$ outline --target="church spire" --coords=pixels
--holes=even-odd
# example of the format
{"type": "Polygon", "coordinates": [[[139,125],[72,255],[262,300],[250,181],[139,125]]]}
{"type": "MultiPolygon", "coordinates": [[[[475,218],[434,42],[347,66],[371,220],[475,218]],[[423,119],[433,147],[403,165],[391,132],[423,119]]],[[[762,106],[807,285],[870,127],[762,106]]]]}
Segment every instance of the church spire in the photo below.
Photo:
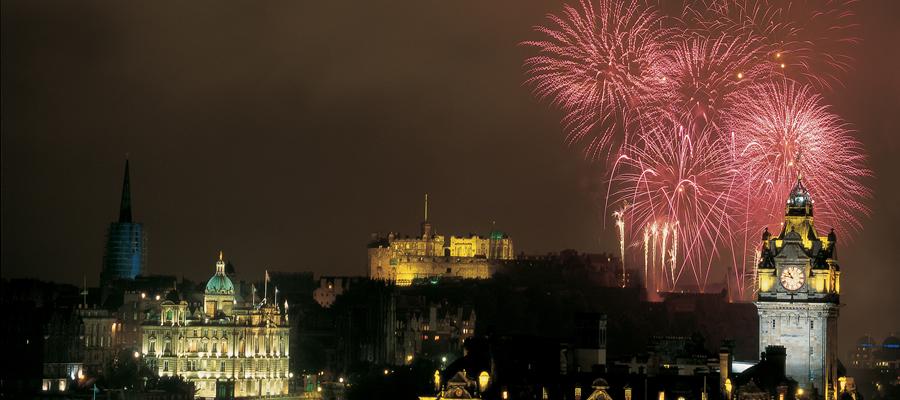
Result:
{"type": "Polygon", "coordinates": [[[133,222],[132,217],[132,211],[130,186],[129,161],[127,158],[126,160],[122,191],[120,207],[119,223],[129,223],[133,222]]]}

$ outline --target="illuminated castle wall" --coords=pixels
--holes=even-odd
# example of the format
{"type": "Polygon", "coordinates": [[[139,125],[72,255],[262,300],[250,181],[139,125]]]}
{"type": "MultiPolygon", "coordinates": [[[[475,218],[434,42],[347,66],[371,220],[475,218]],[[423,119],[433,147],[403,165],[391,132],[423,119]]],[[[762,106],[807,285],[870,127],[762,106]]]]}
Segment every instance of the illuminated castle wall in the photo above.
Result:
{"type": "Polygon", "coordinates": [[[449,244],[444,236],[435,234],[432,226],[428,219],[427,194],[425,200],[425,219],[421,226],[421,234],[417,237],[401,237],[392,232],[385,238],[380,238],[371,243],[368,250],[369,269],[368,273],[370,278],[391,281],[403,286],[412,284],[413,280],[446,277],[469,279],[483,279],[491,277],[496,271],[502,260],[509,260],[515,258],[512,239],[502,232],[494,230],[488,237],[473,235],[466,237],[449,236],[449,244]]]}
{"type": "Polygon", "coordinates": [[[212,397],[233,391],[233,396],[239,397],[287,394],[290,375],[289,364],[290,334],[286,311],[274,303],[262,301],[257,304],[240,301],[235,295],[234,286],[225,272],[225,263],[220,253],[216,272],[206,285],[203,306],[191,308],[174,289],[159,306],[156,316],[142,326],[141,352],[146,363],[161,376],[180,376],[195,383],[198,397],[212,397]]]}
{"type": "Polygon", "coordinates": [[[769,345],[783,346],[786,350],[786,374],[796,380],[801,388],[810,393],[818,393],[819,398],[834,399],[837,386],[837,321],[839,308],[840,270],[835,258],[836,238],[833,231],[824,237],[817,236],[813,223],[813,201],[799,179],[787,202],[787,208],[781,233],[775,238],[766,230],[763,235],[761,258],[758,268],[758,290],[757,305],[759,317],[759,348],[762,352],[769,345]]]}

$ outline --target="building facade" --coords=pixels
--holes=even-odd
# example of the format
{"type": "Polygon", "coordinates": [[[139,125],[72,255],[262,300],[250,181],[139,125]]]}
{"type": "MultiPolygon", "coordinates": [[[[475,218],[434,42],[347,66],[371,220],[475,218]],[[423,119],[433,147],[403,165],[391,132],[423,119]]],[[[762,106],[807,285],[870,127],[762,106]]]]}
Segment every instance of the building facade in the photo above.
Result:
{"type": "Polygon", "coordinates": [[[826,236],[818,236],[813,223],[813,200],[799,179],[788,198],[782,231],[774,238],[766,229],[764,233],[758,272],[758,294],[756,303],[759,317],[759,348],[762,352],[769,346],[783,346],[786,352],[786,374],[796,380],[800,388],[819,398],[832,399],[837,391],[837,322],[839,307],[840,269],[835,258],[836,238],[833,231],[826,236]]]}
{"type": "Polygon", "coordinates": [[[376,238],[369,246],[368,253],[369,266],[367,275],[373,279],[390,281],[402,286],[407,286],[418,280],[438,279],[444,277],[467,279],[489,279],[497,270],[503,260],[515,259],[513,240],[503,232],[495,230],[486,237],[473,234],[468,236],[449,236],[449,242],[445,236],[436,234],[428,218],[428,200],[425,196],[425,218],[421,225],[421,231],[419,237],[402,237],[395,233],[390,233],[385,237],[376,238]]]}
{"type": "Polygon", "coordinates": [[[146,260],[146,239],[144,235],[142,224],[133,221],[130,187],[129,163],[126,159],[125,170],[120,207],[120,213],[118,221],[110,224],[107,231],[101,276],[101,284],[105,286],[111,282],[120,279],[133,279],[143,273],[146,260]]]}
{"type": "Polygon", "coordinates": [[[207,283],[202,305],[192,307],[174,290],[161,302],[155,316],[147,321],[141,328],[142,340],[141,353],[146,363],[161,376],[180,376],[195,384],[199,397],[233,396],[242,397],[288,394],[291,374],[289,370],[290,332],[286,313],[277,304],[277,299],[271,303],[265,297],[258,303],[246,302],[236,296],[234,285],[225,272],[225,262],[220,252],[215,273],[207,283]]]}

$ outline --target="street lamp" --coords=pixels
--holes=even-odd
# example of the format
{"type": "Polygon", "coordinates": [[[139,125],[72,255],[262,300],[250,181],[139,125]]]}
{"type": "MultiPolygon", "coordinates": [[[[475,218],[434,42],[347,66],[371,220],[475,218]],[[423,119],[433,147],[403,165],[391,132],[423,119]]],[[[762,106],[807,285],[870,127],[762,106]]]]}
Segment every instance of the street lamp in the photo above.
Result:
{"type": "Polygon", "coordinates": [[[479,374],[478,378],[479,386],[479,391],[483,393],[484,392],[485,392],[490,381],[490,377],[488,373],[489,372],[483,371],[479,374]]]}

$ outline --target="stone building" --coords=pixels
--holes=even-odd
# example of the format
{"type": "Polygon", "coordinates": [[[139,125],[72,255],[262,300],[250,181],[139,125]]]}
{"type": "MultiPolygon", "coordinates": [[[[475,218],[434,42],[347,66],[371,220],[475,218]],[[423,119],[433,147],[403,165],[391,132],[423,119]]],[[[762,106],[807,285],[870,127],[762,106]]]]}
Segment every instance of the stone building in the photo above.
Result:
{"type": "Polygon", "coordinates": [[[103,373],[104,369],[123,347],[124,325],[115,313],[105,309],[93,307],[82,304],[74,308],[60,308],[53,310],[44,328],[42,382],[41,391],[46,392],[67,392],[74,382],[87,376],[95,377],[103,373]]]}
{"type": "Polygon", "coordinates": [[[418,280],[438,279],[444,277],[468,279],[489,279],[497,270],[502,260],[515,259],[512,239],[503,232],[495,230],[486,237],[473,234],[466,236],[450,236],[448,241],[445,236],[437,234],[428,218],[428,200],[425,196],[425,218],[421,225],[421,234],[417,237],[402,237],[395,233],[390,233],[385,237],[376,238],[369,244],[368,255],[369,264],[368,276],[373,279],[390,281],[402,286],[407,286],[418,280]]]}
{"type": "Polygon", "coordinates": [[[397,365],[410,364],[415,358],[424,357],[437,361],[445,359],[446,355],[461,353],[464,341],[475,334],[476,316],[474,308],[454,305],[447,302],[437,303],[427,303],[423,297],[398,297],[395,333],[389,340],[395,340],[393,359],[389,362],[397,365]]]}
{"type": "Polygon", "coordinates": [[[770,346],[782,346],[786,352],[786,374],[796,380],[800,388],[816,398],[832,399],[838,388],[837,331],[840,285],[840,269],[835,257],[836,239],[833,229],[827,236],[818,236],[813,223],[813,200],[799,178],[788,199],[782,230],[775,238],[766,230],[763,234],[761,257],[758,267],[758,297],[756,302],[759,318],[759,351],[763,352],[770,346]]]}
{"type": "Polygon", "coordinates": [[[190,306],[176,290],[172,290],[159,305],[153,316],[142,327],[141,353],[146,363],[161,376],[180,376],[196,385],[198,397],[283,395],[288,393],[291,374],[289,370],[290,334],[286,313],[278,306],[277,299],[269,304],[267,296],[257,303],[245,301],[237,296],[233,284],[225,271],[225,263],[221,252],[214,273],[206,285],[202,306],[190,306]]]}

